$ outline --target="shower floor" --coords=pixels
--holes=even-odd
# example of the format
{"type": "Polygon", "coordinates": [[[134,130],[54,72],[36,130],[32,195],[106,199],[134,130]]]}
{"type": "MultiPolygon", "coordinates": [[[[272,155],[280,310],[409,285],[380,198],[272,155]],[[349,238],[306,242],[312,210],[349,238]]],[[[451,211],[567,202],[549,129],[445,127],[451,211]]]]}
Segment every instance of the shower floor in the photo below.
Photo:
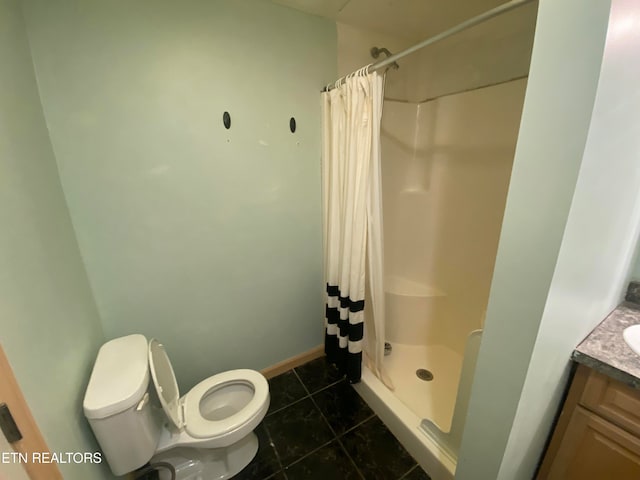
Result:
{"type": "Polygon", "coordinates": [[[421,346],[392,343],[392,353],[383,360],[387,373],[393,382],[395,388],[394,393],[400,401],[421,418],[429,419],[445,433],[450,430],[456,398],[462,363],[462,356],[453,350],[440,345],[428,346],[421,346]],[[415,372],[419,369],[425,369],[433,373],[433,380],[427,381],[419,379],[415,372]]]}

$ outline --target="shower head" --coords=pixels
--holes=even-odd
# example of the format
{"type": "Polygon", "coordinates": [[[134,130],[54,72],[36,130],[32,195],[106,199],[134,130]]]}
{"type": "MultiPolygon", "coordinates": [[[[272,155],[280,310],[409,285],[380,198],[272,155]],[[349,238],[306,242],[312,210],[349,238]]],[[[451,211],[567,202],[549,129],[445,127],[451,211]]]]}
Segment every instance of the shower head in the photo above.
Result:
{"type": "MultiPolygon", "coordinates": [[[[387,48],[381,47],[375,47],[375,46],[371,48],[370,52],[371,56],[375,59],[379,58],[380,54],[382,53],[386,55],[386,57],[388,57],[392,56],[392,54],[387,48]]],[[[389,66],[389,68],[398,69],[399,69],[399,67],[398,63],[394,61],[389,66]]]]}

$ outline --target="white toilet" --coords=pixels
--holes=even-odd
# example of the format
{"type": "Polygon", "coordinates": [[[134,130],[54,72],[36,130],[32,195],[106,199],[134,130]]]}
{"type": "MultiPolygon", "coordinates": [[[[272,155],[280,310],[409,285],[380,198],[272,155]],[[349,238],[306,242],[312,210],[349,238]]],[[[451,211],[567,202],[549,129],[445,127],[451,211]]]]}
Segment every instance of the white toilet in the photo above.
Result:
{"type": "Polygon", "coordinates": [[[176,480],[202,480],[230,478],[244,468],[254,457],[258,448],[258,440],[253,431],[268,411],[270,397],[266,379],[258,371],[243,369],[228,371],[205,379],[194,387],[185,396],[180,397],[173,368],[162,344],[153,339],[148,342],[144,336],[136,334],[114,339],[104,344],[99,350],[83,403],[84,411],[114,475],[123,475],[151,462],[170,462],[176,470],[176,480]],[[149,388],[150,375],[156,389],[149,388]]]}

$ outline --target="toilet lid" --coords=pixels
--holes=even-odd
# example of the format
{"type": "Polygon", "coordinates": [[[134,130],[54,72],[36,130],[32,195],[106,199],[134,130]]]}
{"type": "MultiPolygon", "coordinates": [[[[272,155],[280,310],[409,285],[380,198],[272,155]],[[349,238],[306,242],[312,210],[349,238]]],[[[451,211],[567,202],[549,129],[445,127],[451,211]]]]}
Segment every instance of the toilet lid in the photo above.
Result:
{"type": "Polygon", "coordinates": [[[163,345],[155,339],[151,339],[149,343],[149,353],[148,351],[150,369],[154,384],[161,404],[167,416],[178,429],[182,429],[184,423],[181,412],[180,403],[180,396],[175,375],[171,363],[163,345]]]}

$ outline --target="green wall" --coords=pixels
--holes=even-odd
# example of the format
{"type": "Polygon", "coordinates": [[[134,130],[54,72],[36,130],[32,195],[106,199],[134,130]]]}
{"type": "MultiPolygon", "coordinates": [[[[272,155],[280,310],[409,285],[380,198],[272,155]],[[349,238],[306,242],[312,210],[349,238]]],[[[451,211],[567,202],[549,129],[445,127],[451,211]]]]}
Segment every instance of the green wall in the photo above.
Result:
{"type": "Polygon", "coordinates": [[[219,371],[242,367],[263,368],[322,343],[322,318],[320,144],[320,87],[336,78],[336,36],[334,23],[260,0],[109,0],[24,0],[25,17],[43,106],[69,209],[107,338],[138,332],[165,342],[183,392],[200,380],[219,371]],[[222,112],[230,111],[233,126],[227,132],[222,125],[222,112]],[[298,131],[293,136],[288,127],[291,115],[297,119],[298,131]]]}
{"type": "MultiPolygon", "coordinates": [[[[85,387],[97,349],[103,340],[103,333],[79,253],[61,186],[42,111],[22,16],[17,0],[0,0],[0,149],[0,325],[2,329],[0,339],[33,414],[50,448],[59,452],[94,451],[96,446],[83,415],[81,405],[85,387]]],[[[81,465],[60,465],[66,480],[110,478],[105,466],[81,465]]]]}
{"type": "MultiPolygon", "coordinates": [[[[476,370],[456,474],[457,480],[497,479],[502,463],[512,461],[504,456],[548,298],[583,158],[598,84],[611,2],[599,0],[540,0],[539,5],[536,32],[522,118],[489,300],[485,327],[476,370]]],[[[525,400],[545,402],[561,385],[556,377],[525,400]]],[[[558,336],[574,336],[576,328],[558,328],[558,336]]],[[[509,480],[529,479],[534,472],[526,471],[521,477],[503,477],[509,480]]],[[[533,455],[539,454],[540,443],[521,446],[538,450],[533,455]]],[[[569,360],[569,352],[563,351],[564,362],[569,360]]],[[[536,426],[548,430],[549,424],[536,426]]]]}

